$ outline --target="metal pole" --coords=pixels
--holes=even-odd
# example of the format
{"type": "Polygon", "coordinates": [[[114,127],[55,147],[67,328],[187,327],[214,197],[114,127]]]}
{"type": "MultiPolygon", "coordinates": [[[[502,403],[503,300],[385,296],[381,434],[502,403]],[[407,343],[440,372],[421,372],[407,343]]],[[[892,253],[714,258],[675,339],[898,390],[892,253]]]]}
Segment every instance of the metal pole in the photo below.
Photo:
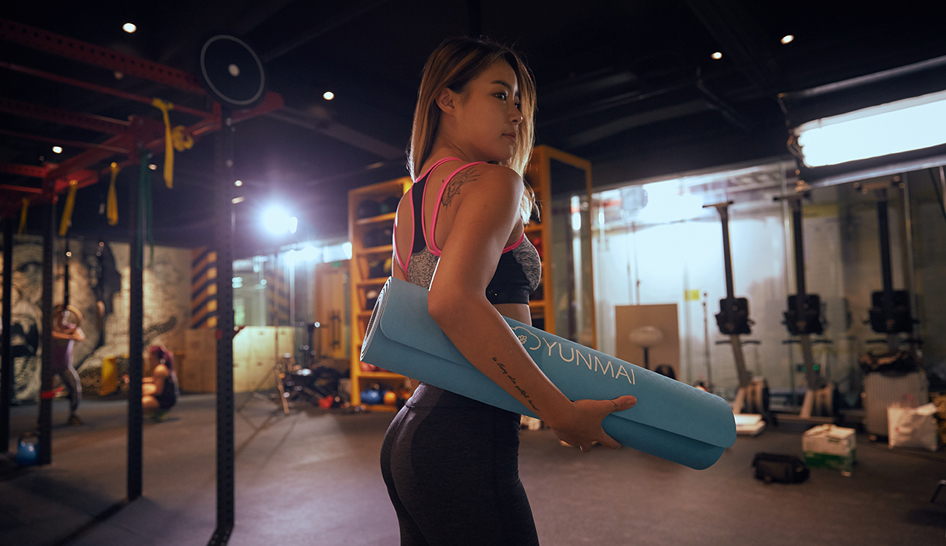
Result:
{"type": "Polygon", "coordinates": [[[129,317],[129,355],[128,432],[127,455],[127,500],[131,501],[141,496],[143,487],[143,427],[142,390],[143,368],[143,273],[144,240],[142,226],[145,216],[141,203],[145,196],[141,195],[141,177],[149,176],[147,154],[141,154],[139,167],[140,173],[138,179],[129,184],[130,192],[129,220],[131,227],[131,251],[129,255],[129,274],[130,294],[129,317]]]}
{"type": "Polygon", "coordinates": [[[3,256],[2,333],[0,339],[0,346],[2,346],[2,368],[0,368],[0,443],[0,448],[4,454],[9,451],[10,422],[10,407],[12,400],[14,373],[14,366],[11,343],[12,323],[12,302],[13,296],[12,287],[13,265],[13,235],[14,227],[12,217],[3,223],[3,256]]]}
{"type": "Polygon", "coordinates": [[[232,208],[233,129],[230,107],[221,103],[221,130],[217,140],[215,210],[216,221],[215,242],[217,257],[217,294],[218,308],[216,380],[217,418],[217,442],[216,465],[217,501],[216,528],[209,545],[222,545],[227,543],[235,522],[234,422],[233,369],[233,335],[234,329],[232,276],[233,266],[232,236],[234,219],[232,208]]]}
{"type": "Polygon", "coordinates": [[[40,464],[51,464],[51,435],[52,401],[54,394],[52,390],[52,333],[51,329],[53,304],[53,289],[55,258],[54,248],[55,242],[55,202],[54,197],[49,204],[44,207],[43,240],[42,304],[41,346],[42,344],[39,422],[39,440],[38,455],[40,464]]]}
{"type": "MultiPolygon", "coordinates": [[[[902,218],[901,240],[902,258],[904,262],[904,288],[908,291],[911,310],[911,314],[917,310],[917,303],[915,281],[915,267],[913,243],[912,209],[908,184],[908,174],[904,173],[901,178],[902,218]]],[[[915,337],[915,325],[911,321],[911,330],[910,335],[911,339],[915,337]]]]}
{"type": "Polygon", "coordinates": [[[64,268],[63,289],[63,300],[62,305],[67,307],[70,303],[70,259],[71,255],[68,237],[65,241],[64,268]]]}
{"type": "Polygon", "coordinates": [[[938,170],[939,172],[940,195],[942,200],[941,206],[946,210],[946,172],[944,172],[943,166],[939,166],[938,170]]]}

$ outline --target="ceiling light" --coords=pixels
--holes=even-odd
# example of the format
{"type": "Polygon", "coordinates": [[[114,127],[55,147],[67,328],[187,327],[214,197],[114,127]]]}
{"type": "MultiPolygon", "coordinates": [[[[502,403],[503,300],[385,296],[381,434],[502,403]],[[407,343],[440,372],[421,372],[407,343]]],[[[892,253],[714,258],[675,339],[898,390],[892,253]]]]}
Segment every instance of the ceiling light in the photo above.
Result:
{"type": "Polygon", "coordinates": [[[243,183],[242,180],[236,180],[234,183],[235,186],[240,187],[244,184],[243,183]]]}
{"type": "Polygon", "coordinates": [[[270,233],[274,235],[280,235],[288,233],[295,233],[298,225],[298,219],[292,216],[283,208],[277,205],[272,205],[263,211],[262,220],[263,227],[270,233]]]}
{"type": "Polygon", "coordinates": [[[232,201],[233,204],[238,204],[244,201],[245,199],[245,197],[243,196],[239,196],[232,199],[232,201]]]}
{"type": "Polygon", "coordinates": [[[327,91],[323,94],[323,98],[328,101],[329,101],[333,100],[335,96],[333,92],[329,91],[327,91]]]}
{"type": "Polygon", "coordinates": [[[717,52],[712,53],[711,57],[716,60],[720,60],[722,57],[723,56],[721,52],[717,51],[717,52]]]}
{"type": "Polygon", "coordinates": [[[58,154],[62,153],[63,149],[59,146],[53,146],[52,149],[53,152],[57,154],[58,154]]]}
{"type": "Polygon", "coordinates": [[[125,23],[122,27],[122,28],[125,32],[130,34],[136,32],[137,28],[135,24],[128,22],[130,23],[125,23]]]}
{"type": "Polygon", "coordinates": [[[786,35],[781,38],[781,43],[783,44],[787,44],[793,41],[794,40],[794,36],[790,34],[786,35]]]}
{"type": "Polygon", "coordinates": [[[149,164],[149,169],[153,171],[155,171],[157,169],[157,165],[155,164],[149,164]]]}
{"type": "Polygon", "coordinates": [[[792,131],[797,137],[805,165],[812,167],[830,165],[921,149],[946,144],[946,124],[935,121],[946,119],[946,90],[812,121],[801,125],[792,131]]]}

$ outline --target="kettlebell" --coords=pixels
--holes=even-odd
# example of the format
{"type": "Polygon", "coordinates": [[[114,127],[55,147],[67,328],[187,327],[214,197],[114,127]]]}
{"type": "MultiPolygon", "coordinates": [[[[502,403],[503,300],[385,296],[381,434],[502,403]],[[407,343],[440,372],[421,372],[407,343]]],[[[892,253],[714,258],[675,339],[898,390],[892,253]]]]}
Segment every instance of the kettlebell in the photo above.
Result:
{"type": "Polygon", "coordinates": [[[15,458],[15,462],[21,466],[32,466],[38,464],[38,448],[39,438],[33,433],[24,433],[19,438],[17,452],[15,458]]]}

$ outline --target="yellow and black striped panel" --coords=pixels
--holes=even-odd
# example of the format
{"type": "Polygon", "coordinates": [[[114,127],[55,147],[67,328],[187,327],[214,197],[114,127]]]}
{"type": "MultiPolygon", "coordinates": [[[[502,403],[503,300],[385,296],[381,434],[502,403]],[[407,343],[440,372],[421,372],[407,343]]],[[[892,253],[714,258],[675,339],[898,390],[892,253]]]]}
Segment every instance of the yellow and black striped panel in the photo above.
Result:
{"type": "Polygon", "coordinates": [[[217,324],[217,282],[216,253],[205,247],[192,250],[191,285],[191,317],[190,328],[215,328],[217,324]]]}

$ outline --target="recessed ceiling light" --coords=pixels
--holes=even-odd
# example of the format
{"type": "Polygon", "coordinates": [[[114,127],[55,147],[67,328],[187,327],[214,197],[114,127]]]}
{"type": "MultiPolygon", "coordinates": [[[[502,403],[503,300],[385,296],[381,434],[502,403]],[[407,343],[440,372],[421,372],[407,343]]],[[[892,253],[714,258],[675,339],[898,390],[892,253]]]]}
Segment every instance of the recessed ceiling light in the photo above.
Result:
{"type": "Polygon", "coordinates": [[[717,52],[712,53],[711,57],[716,60],[717,60],[721,59],[723,55],[721,52],[717,51],[717,52]]]}
{"type": "Polygon", "coordinates": [[[122,28],[125,32],[130,34],[136,32],[137,28],[135,24],[128,22],[130,23],[125,23],[122,27],[122,28]]]}
{"type": "Polygon", "coordinates": [[[234,183],[235,186],[240,187],[244,184],[243,183],[242,180],[236,180],[234,183]]]}
{"type": "Polygon", "coordinates": [[[787,44],[793,41],[794,40],[794,36],[790,34],[786,35],[781,38],[781,43],[783,44],[787,44]]]}
{"type": "Polygon", "coordinates": [[[329,101],[333,100],[335,96],[333,92],[329,91],[326,91],[323,95],[324,99],[329,101]]]}
{"type": "Polygon", "coordinates": [[[53,152],[57,154],[58,154],[62,153],[63,149],[59,146],[53,146],[52,149],[53,152]]]}
{"type": "Polygon", "coordinates": [[[157,169],[157,165],[155,164],[149,164],[149,169],[153,171],[155,171],[157,169]]]}

